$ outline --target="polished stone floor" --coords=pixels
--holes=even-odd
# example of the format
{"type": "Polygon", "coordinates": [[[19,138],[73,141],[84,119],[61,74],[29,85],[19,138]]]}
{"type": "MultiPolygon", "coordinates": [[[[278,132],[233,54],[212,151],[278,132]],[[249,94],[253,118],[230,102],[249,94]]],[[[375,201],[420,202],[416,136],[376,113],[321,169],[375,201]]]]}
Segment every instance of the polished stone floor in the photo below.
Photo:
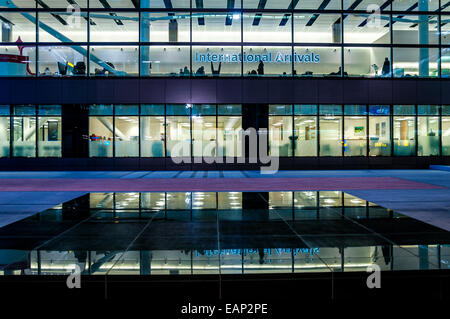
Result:
{"type": "Polygon", "coordinates": [[[78,265],[84,274],[167,275],[309,273],[366,271],[369,265],[376,264],[384,271],[411,270],[450,269],[450,232],[441,229],[340,191],[308,191],[286,192],[213,192],[93,193],[83,195],[40,213],[0,228],[0,275],[67,275],[78,265]]]}

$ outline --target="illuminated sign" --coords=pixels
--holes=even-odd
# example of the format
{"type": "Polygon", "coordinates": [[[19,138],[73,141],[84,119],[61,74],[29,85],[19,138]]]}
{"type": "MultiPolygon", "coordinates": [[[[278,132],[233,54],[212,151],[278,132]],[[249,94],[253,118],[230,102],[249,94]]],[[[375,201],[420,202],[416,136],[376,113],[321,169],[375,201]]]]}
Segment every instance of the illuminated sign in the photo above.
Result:
{"type": "Polygon", "coordinates": [[[293,59],[294,63],[320,63],[320,55],[313,52],[305,54],[299,54],[295,52],[292,56],[292,54],[287,54],[279,52],[275,53],[250,54],[246,53],[233,54],[200,53],[196,52],[194,55],[194,59],[196,63],[207,62],[239,63],[243,62],[248,63],[258,63],[261,61],[264,63],[291,63],[293,59]],[[241,58],[243,55],[243,59],[241,58]]]}
{"type": "MultiPolygon", "coordinates": [[[[263,248],[262,251],[265,255],[274,256],[280,256],[283,254],[293,254],[294,256],[298,254],[305,254],[314,255],[320,253],[320,248],[293,248],[295,249],[287,248],[263,248]]],[[[261,252],[257,249],[224,249],[220,251],[220,255],[243,255],[258,254],[261,252]]],[[[219,250],[206,250],[201,252],[195,251],[196,256],[204,255],[209,256],[215,256],[219,254],[219,250]]]]}

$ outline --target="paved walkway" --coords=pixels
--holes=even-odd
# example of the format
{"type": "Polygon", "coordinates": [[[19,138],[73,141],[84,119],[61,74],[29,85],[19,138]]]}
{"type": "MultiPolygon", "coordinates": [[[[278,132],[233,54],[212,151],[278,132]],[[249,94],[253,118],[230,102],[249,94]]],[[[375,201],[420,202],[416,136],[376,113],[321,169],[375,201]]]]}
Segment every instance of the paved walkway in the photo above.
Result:
{"type": "Polygon", "coordinates": [[[85,172],[81,171],[75,172],[0,172],[0,227],[91,191],[115,191],[120,192],[131,191],[219,191],[300,190],[342,190],[365,199],[450,231],[450,172],[439,170],[341,170],[337,171],[281,171],[272,175],[261,175],[259,171],[128,171],[114,172],[105,171],[85,172]]]}

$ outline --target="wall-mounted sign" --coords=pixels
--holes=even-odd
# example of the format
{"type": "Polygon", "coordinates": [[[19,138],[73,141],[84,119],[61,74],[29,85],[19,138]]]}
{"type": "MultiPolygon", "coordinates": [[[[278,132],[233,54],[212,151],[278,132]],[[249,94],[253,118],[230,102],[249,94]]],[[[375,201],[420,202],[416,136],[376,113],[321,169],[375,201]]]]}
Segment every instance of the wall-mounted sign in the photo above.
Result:
{"type": "Polygon", "coordinates": [[[279,52],[275,53],[251,54],[243,53],[243,60],[241,57],[241,53],[236,54],[230,53],[223,54],[209,53],[200,53],[196,52],[194,55],[195,62],[199,63],[204,62],[208,63],[211,62],[236,63],[241,63],[242,61],[246,63],[258,63],[261,61],[264,63],[291,63],[293,59],[294,63],[320,63],[320,55],[313,52],[308,53],[304,54],[299,54],[295,52],[292,56],[292,54],[287,54],[279,52]]]}

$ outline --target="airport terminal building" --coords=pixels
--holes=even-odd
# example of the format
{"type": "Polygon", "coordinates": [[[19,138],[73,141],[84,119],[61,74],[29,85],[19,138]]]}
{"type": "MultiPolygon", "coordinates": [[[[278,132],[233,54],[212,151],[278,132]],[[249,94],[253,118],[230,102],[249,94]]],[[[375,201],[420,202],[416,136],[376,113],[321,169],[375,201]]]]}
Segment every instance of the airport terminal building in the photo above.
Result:
{"type": "Polygon", "coordinates": [[[258,138],[267,139],[271,154],[279,154],[281,169],[352,168],[411,168],[450,163],[450,0],[35,0],[0,0],[0,165],[6,169],[240,169],[260,166],[249,163],[206,163],[205,158],[220,156],[246,156],[249,147],[239,132],[251,128],[268,130],[258,138]],[[184,157],[204,159],[180,164],[173,162],[175,150],[180,143],[188,146],[184,157]]]}

